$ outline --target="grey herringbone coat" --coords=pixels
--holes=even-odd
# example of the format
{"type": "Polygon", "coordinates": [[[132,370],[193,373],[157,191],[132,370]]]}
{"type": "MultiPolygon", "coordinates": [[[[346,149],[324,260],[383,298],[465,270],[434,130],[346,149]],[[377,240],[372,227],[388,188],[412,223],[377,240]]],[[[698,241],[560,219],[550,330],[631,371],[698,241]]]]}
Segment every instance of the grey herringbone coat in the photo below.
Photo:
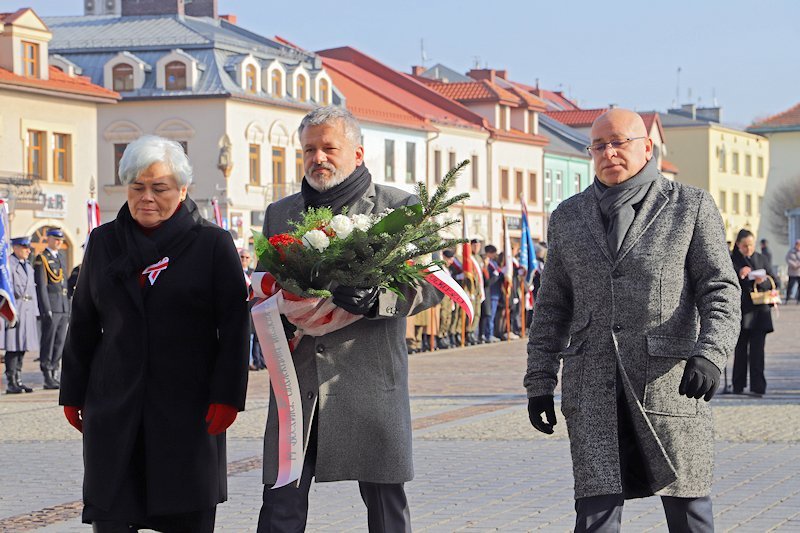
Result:
{"type": "MultiPolygon", "coordinates": [[[[569,434],[575,483],[575,497],[622,493],[617,430],[616,376],[619,371],[638,441],[649,471],[650,488],[653,494],[696,498],[710,493],[713,464],[713,425],[709,403],[677,394],[686,360],[692,356],[705,356],[722,370],[738,336],[740,288],[726,247],[721,217],[709,193],[660,177],[650,188],[614,260],[609,252],[599,206],[592,187],[562,203],[551,216],[548,240],[549,250],[528,344],[528,367],[524,382],[529,397],[554,393],[560,359],[563,363],[561,408],[569,434]]],[[[626,497],[645,496],[628,493],[626,497]]]]}
{"type": "MultiPolygon", "coordinates": [[[[408,287],[405,300],[399,299],[391,291],[380,295],[377,317],[363,319],[332,333],[318,337],[304,337],[293,353],[303,404],[304,450],[307,445],[312,412],[318,411],[316,481],[355,480],[382,483],[401,483],[413,479],[411,424],[408,385],[408,360],[405,339],[406,317],[438,303],[443,295],[424,282],[419,288],[408,287]]],[[[396,188],[372,184],[362,198],[349,208],[349,214],[378,214],[386,209],[417,203],[417,198],[396,188]]],[[[299,220],[304,209],[303,196],[299,193],[269,205],[266,211],[263,233],[267,236],[290,231],[289,220],[299,220]]],[[[264,442],[263,482],[268,485],[274,484],[277,474],[278,425],[274,397],[271,391],[269,410],[264,442]]]]}

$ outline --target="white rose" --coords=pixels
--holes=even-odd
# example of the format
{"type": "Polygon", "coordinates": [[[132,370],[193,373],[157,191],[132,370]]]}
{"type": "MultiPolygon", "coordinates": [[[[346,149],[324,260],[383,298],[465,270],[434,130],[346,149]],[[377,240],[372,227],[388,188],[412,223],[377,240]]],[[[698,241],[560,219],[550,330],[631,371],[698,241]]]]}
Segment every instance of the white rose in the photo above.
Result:
{"type": "Polygon", "coordinates": [[[330,244],[330,239],[323,231],[315,229],[307,232],[302,236],[302,241],[305,247],[314,249],[322,253],[330,244]]]}
{"type": "Polygon", "coordinates": [[[340,214],[333,217],[328,226],[335,232],[337,237],[343,239],[348,237],[352,233],[354,226],[352,221],[346,216],[340,214]]]}
{"type": "Polygon", "coordinates": [[[364,214],[356,214],[352,216],[352,223],[354,228],[366,232],[372,225],[372,217],[368,215],[364,214]]]}
{"type": "Polygon", "coordinates": [[[418,248],[415,244],[411,243],[407,243],[405,247],[406,252],[411,253],[417,252],[418,248]]]}

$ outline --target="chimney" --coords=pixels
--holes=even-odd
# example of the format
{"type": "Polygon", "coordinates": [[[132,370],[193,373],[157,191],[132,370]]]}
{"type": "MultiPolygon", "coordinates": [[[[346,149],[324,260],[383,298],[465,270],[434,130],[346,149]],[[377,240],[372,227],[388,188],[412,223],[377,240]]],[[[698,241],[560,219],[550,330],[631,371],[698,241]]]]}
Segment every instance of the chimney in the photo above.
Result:
{"type": "Polygon", "coordinates": [[[705,107],[697,108],[696,113],[697,117],[717,123],[721,123],[722,116],[722,112],[721,107],[718,106],[714,107],[705,107]]]}
{"type": "Polygon", "coordinates": [[[426,70],[425,66],[421,66],[415,65],[416,66],[412,66],[411,72],[413,76],[420,77],[421,77],[426,70]]]}
{"type": "Polygon", "coordinates": [[[696,119],[697,115],[696,105],[694,104],[682,104],[681,109],[685,115],[690,117],[692,120],[696,119]]]}
{"type": "Polygon", "coordinates": [[[219,15],[219,19],[225,20],[226,21],[232,24],[237,24],[237,16],[234,14],[226,14],[224,15],[219,15]]]}
{"type": "Polygon", "coordinates": [[[121,9],[121,13],[122,17],[129,16],[166,15],[185,15],[184,4],[184,0],[122,0],[121,9]]]}
{"type": "Polygon", "coordinates": [[[183,0],[185,12],[187,16],[218,18],[218,11],[217,0],[183,0]]]}
{"type": "Polygon", "coordinates": [[[495,80],[496,74],[495,70],[491,69],[471,69],[466,75],[476,80],[487,80],[494,84],[495,80]]]}
{"type": "Polygon", "coordinates": [[[496,72],[496,76],[502,79],[506,80],[507,78],[507,70],[497,70],[496,72]]]}

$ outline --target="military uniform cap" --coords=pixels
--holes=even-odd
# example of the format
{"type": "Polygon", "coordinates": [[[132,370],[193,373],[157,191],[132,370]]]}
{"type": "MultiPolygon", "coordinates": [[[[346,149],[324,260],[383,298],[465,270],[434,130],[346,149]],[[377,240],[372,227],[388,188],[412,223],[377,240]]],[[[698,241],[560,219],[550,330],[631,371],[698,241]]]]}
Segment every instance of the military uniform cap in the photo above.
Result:
{"type": "Polygon", "coordinates": [[[454,257],[455,254],[453,250],[447,249],[442,252],[445,257],[450,258],[454,257]]]}
{"type": "Polygon", "coordinates": [[[51,228],[46,232],[46,236],[50,237],[54,237],[62,239],[64,238],[64,234],[62,230],[59,228],[51,228]]]}
{"type": "Polygon", "coordinates": [[[30,238],[28,237],[15,237],[17,238],[12,238],[10,242],[11,242],[12,245],[21,246],[29,246],[30,244],[30,238]]]}

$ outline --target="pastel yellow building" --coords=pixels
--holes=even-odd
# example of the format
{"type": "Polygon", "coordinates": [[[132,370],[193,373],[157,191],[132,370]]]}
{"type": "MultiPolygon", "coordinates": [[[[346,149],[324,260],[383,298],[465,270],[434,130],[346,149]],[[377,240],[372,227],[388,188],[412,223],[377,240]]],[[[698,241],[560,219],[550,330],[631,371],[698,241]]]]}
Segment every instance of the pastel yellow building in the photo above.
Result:
{"type": "Polygon", "coordinates": [[[725,223],[726,241],[733,242],[740,229],[747,229],[758,235],[763,200],[766,188],[769,166],[769,142],[765,137],[723,125],[716,121],[720,117],[716,108],[716,115],[709,117],[702,116],[702,109],[696,111],[691,105],[681,110],[673,110],[661,116],[670,148],[670,159],[682,170],[676,180],[707,190],[715,200],[725,223]]]}

